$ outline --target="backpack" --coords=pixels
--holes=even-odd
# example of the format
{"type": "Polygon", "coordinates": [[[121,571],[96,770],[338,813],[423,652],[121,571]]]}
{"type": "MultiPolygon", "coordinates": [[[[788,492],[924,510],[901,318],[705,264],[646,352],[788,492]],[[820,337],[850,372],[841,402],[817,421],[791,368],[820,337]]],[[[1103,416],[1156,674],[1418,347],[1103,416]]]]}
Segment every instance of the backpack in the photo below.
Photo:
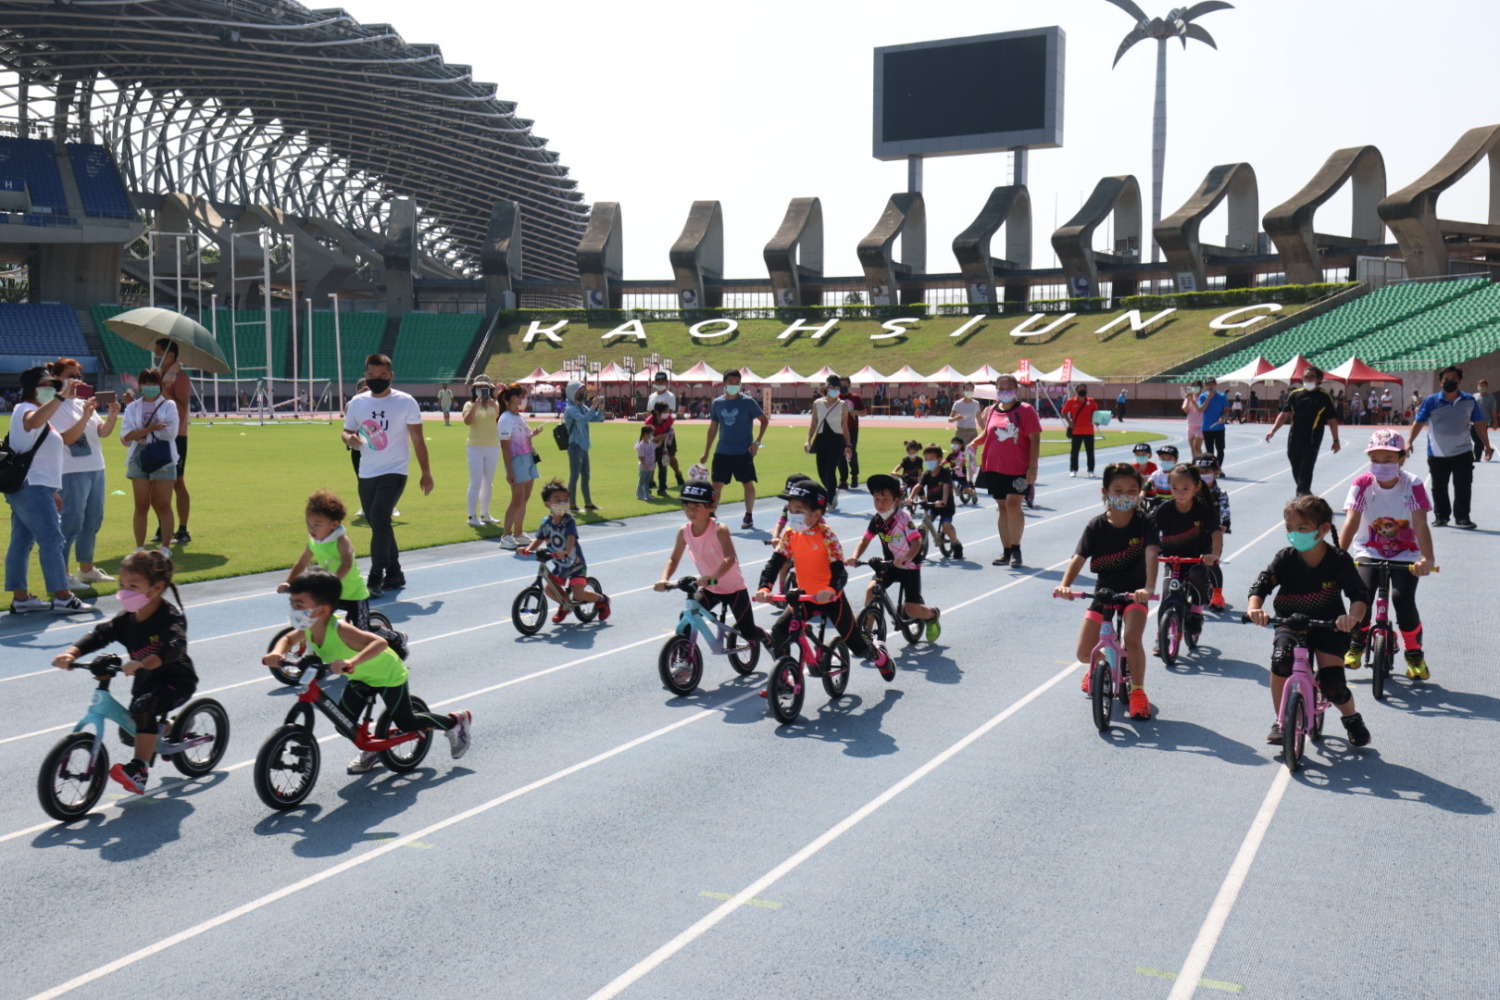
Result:
{"type": "Polygon", "coordinates": [[[564,451],[568,450],[570,439],[569,431],[565,423],[559,421],[554,427],[552,432],[554,440],[558,449],[564,451]]]}
{"type": "Polygon", "coordinates": [[[10,446],[8,434],[0,443],[0,492],[8,494],[15,493],[23,487],[36,453],[51,431],[50,425],[44,423],[42,428],[31,448],[24,452],[17,452],[10,446]]]}

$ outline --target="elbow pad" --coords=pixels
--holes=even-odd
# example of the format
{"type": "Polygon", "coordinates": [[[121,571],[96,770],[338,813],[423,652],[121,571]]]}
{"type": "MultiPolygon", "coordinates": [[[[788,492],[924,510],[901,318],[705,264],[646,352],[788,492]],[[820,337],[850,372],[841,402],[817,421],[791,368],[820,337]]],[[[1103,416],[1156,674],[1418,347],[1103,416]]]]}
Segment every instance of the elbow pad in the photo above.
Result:
{"type": "Polygon", "coordinates": [[[833,562],[830,566],[830,588],[836,591],[843,591],[847,585],[848,579],[848,573],[847,568],[843,562],[833,562]]]}

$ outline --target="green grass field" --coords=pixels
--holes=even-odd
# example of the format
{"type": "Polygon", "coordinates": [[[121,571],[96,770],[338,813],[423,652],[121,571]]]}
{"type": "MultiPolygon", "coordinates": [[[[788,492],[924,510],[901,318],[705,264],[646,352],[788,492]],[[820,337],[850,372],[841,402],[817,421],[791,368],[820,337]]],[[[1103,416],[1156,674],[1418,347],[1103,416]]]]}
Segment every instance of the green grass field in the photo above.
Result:
{"type": "MultiPolygon", "coordinates": [[[[265,427],[220,421],[194,423],[188,475],[192,491],[191,542],[173,551],[180,583],[289,568],[305,541],[303,506],[307,494],[324,486],[337,492],[353,511],[359,507],[354,474],[334,424],[280,422],[265,427]]],[[[500,535],[498,527],[472,528],[466,524],[467,471],[464,427],[456,418],[451,427],[430,420],[425,424],[436,488],[431,496],[423,497],[413,478],[401,503],[396,535],[403,551],[500,535]]],[[[593,428],[593,497],[606,516],[583,521],[608,522],[674,508],[673,500],[636,501],[633,446],[641,425],[610,420],[593,428]]],[[[97,563],[113,574],[123,556],[133,550],[131,485],[124,475],[124,450],[111,438],[107,449],[110,493],[103,526],[97,542],[97,563]]],[[[814,471],[813,458],[802,451],[805,427],[772,426],[757,467],[764,496],[779,492],[787,474],[814,471]]],[[[903,454],[902,440],[948,441],[947,423],[934,419],[920,431],[867,424],[861,429],[860,450],[864,474],[891,469],[903,454]]],[[[537,438],[544,481],[554,475],[566,479],[567,461],[545,432],[537,438]]],[[[707,425],[682,425],[679,457],[684,473],[701,451],[707,425]]],[[[1107,431],[1100,445],[1107,447],[1157,438],[1154,433],[1107,431]]],[[[361,519],[353,519],[349,533],[361,557],[367,554],[369,535],[361,519]]],[[[1044,455],[1066,450],[1060,430],[1044,432],[1044,455]]],[[[502,472],[497,478],[494,514],[500,515],[509,496],[502,472]]],[[[543,514],[539,491],[534,491],[527,518],[528,531],[543,514]]],[[[44,586],[34,551],[28,577],[33,590],[44,586]]],[[[732,501],[728,508],[737,520],[741,506],[732,501]]],[[[774,499],[757,508],[770,515],[774,499]]],[[[739,491],[731,485],[726,494],[737,500],[739,491]]],[[[0,418],[0,430],[8,429],[9,417],[0,418]]],[[[11,595],[7,591],[0,600],[8,608],[11,595]]],[[[97,592],[114,592],[109,583],[97,592]]]]}

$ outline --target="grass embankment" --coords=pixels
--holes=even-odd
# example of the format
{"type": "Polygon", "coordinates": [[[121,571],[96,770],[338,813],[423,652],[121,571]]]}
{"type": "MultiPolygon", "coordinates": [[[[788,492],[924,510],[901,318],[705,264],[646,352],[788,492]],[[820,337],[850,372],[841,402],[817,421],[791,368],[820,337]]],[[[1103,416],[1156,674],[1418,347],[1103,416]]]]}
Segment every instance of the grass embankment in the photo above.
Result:
{"type": "MultiPolygon", "coordinates": [[[[1180,309],[1138,337],[1126,322],[1100,339],[1095,332],[1125,313],[1079,314],[1057,329],[1041,337],[1012,338],[1009,333],[1025,320],[1025,316],[988,317],[954,340],[950,335],[968,322],[968,316],[923,318],[900,337],[871,341],[871,335],[883,333],[879,320],[838,320],[831,332],[816,341],[806,329],[782,341],[777,337],[791,325],[777,320],[742,320],[734,333],[700,341],[689,336],[690,323],[664,321],[645,323],[646,340],[621,337],[601,339],[620,324],[573,321],[559,333],[560,345],[538,336],[530,345],[522,343],[529,322],[499,329],[485,371],[498,380],[514,380],[540,367],[553,372],[582,351],[592,361],[604,362],[654,352],[673,359],[675,371],[683,371],[700,359],[717,370],[746,366],[765,377],[788,365],[803,375],[827,366],[844,375],[869,365],[886,375],[908,364],[924,375],[949,364],[961,372],[972,372],[987,363],[1000,370],[1013,370],[1023,357],[1040,371],[1055,369],[1069,356],[1077,367],[1094,376],[1132,380],[1186,361],[1229,342],[1236,334],[1211,331],[1207,324],[1230,309],[1180,309]]],[[[1302,306],[1293,305],[1276,314],[1277,319],[1295,314],[1302,306]]],[[[1036,320],[1034,328],[1045,327],[1054,316],[1036,320]]]]}
{"type": "MultiPolygon", "coordinates": [[[[222,421],[194,424],[188,474],[192,495],[191,530],[194,540],[173,552],[180,583],[284,569],[293,563],[306,539],[302,511],[306,496],[322,486],[335,490],[354,511],[359,507],[355,477],[334,425],[282,422],[263,427],[222,421]]],[[[433,495],[423,497],[413,478],[398,508],[397,539],[404,550],[500,536],[497,527],[471,528],[467,525],[465,429],[456,418],[451,427],[430,420],[425,426],[435,482],[433,495]]],[[[584,523],[607,522],[676,508],[676,499],[635,500],[634,446],[640,425],[610,420],[593,428],[593,498],[607,516],[586,518],[584,523]]],[[[124,451],[112,438],[108,444],[108,489],[125,493],[109,496],[97,547],[98,564],[114,574],[122,557],[133,549],[131,484],[124,476],[124,451]]],[[[758,464],[762,496],[775,494],[792,471],[814,472],[812,457],[803,453],[804,427],[772,426],[758,464]]],[[[901,458],[903,439],[948,440],[948,424],[936,418],[920,430],[866,425],[861,431],[860,450],[864,474],[887,470],[901,458]]],[[[536,439],[542,458],[543,479],[567,475],[566,454],[557,451],[546,431],[536,439]]],[[[706,430],[702,424],[682,426],[680,461],[684,473],[700,453],[706,430]]],[[[1110,430],[1101,443],[1105,448],[1154,438],[1159,435],[1110,430]]],[[[369,533],[361,519],[353,519],[348,531],[361,557],[368,554],[369,533]]],[[[1060,432],[1050,429],[1044,436],[1044,455],[1065,451],[1060,432]]],[[[502,472],[498,477],[492,513],[499,516],[509,496],[502,472]]],[[[526,522],[529,530],[543,514],[539,493],[534,491],[526,522]]],[[[34,549],[27,580],[35,590],[44,585],[34,549]]],[[[0,596],[0,607],[9,608],[10,593],[0,596]]],[[[731,503],[729,510],[737,520],[741,507],[731,503]]],[[[113,593],[114,584],[105,584],[97,592],[113,593]]],[[[8,429],[9,417],[2,417],[0,431],[8,429]]],[[[774,500],[761,506],[770,515],[774,500]]]]}

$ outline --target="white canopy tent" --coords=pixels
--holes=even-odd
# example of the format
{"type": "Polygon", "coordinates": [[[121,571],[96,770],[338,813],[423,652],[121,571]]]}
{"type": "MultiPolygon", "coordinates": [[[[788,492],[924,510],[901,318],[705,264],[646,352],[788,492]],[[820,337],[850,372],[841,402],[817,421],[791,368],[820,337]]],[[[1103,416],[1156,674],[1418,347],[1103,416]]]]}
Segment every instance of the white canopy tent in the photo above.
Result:
{"type": "Polygon", "coordinates": [[[978,384],[987,382],[991,382],[1001,374],[1004,374],[987,363],[975,371],[963,377],[962,381],[978,384]]]}
{"type": "Polygon", "coordinates": [[[699,361],[687,370],[681,373],[674,373],[671,378],[678,383],[695,384],[708,384],[722,382],[722,374],[711,367],[705,362],[699,361]]]}
{"type": "Polygon", "coordinates": [[[930,381],[928,377],[922,375],[914,370],[908,365],[904,365],[901,369],[886,377],[884,381],[888,384],[909,385],[924,384],[930,381]]]}
{"type": "Polygon", "coordinates": [[[957,384],[971,381],[968,377],[954,369],[950,364],[945,364],[941,369],[928,376],[928,381],[940,384],[957,384]]]}
{"type": "Polygon", "coordinates": [[[1102,383],[1102,380],[1089,374],[1074,366],[1068,377],[1064,378],[1064,366],[1060,366],[1056,369],[1032,376],[1037,383],[1052,384],[1102,383]]]}
{"type": "Polygon", "coordinates": [[[851,383],[855,385],[863,385],[880,384],[887,382],[887,377],[877,371],[873,367],[866,365],[850,377],[851,383]]]}
{"type": "Polygon", "coordinates": [[[761,380],[764,384],[777,385],[785,385],[804,384],[809,381],[808,377],[798,374],[789,366],[785,366],[777,372],[761,380]]]}
{"type": "MultiPolygon", "coordinates": [[[[1289,361],[1282,365],[1257,375],[1254,381],[1279,382],[1291,383],[1300,381],[1304,369],[1310,366],[1315,367],[1305,358],[1299,354],[1289,361]]],[[[1325,380],[1344,382],[1344,380],[1330,372],[1325,372],[1325,380]]]]}

